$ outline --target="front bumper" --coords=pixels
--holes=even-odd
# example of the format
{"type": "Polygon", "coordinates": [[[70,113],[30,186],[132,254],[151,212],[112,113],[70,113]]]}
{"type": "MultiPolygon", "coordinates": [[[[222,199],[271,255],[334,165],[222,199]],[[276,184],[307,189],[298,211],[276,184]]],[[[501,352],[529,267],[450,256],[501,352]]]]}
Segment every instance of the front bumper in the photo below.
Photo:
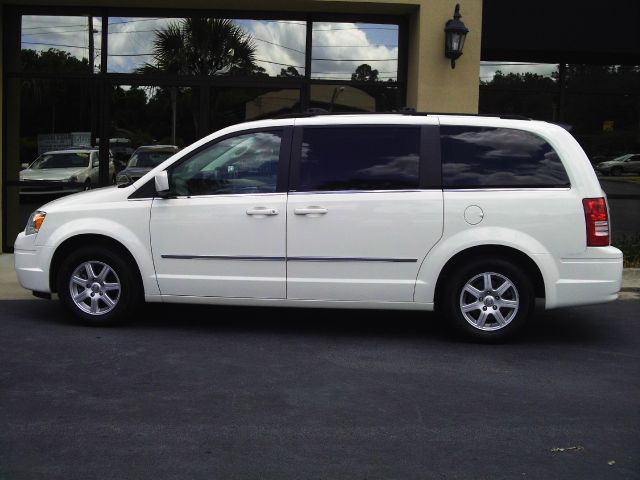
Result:
{"type": "Polygon", "coordinates": [[[37,234],[26,236],[23,232],[18,235],[14,245],[14,263],[17,276],[20,285],[27,289],[38,292],[51,293],[51,287],[49,279],[49,273],[51,261],[53,254],[53,249],[50,247],[35,245],[35,241],[37,234]]]}

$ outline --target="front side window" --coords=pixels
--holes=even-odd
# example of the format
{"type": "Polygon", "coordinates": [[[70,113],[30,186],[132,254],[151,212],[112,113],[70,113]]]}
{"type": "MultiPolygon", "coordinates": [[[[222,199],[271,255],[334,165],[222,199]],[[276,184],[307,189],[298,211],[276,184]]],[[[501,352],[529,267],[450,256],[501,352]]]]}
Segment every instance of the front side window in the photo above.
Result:
{"type": "Polygon", "coordinates": [[[276,191],[278,165],[282,135],[282,131],[266,131],[240,135],[222,140],[197,153],[170,170],[170,183],[174,194],[180,196],[257,193],[268,193],[276,191]]]}
{"type": "Polygon", "coordinates": [[[361,126],[349,127],[342,126],[322,128],[305,128],[303,135],[300,169],[300,191],[380,190],[418,189],[419,152],[420,148],[420,127],[361,126]]]}
{"type": "Polygon", "coordinates": [[[441,126],[441,137],[443,188],[493,188],[530,187],[534,188],[555,187],[569,187],[570,183],[562,162],[553,148],[542,138],[532,133],[516,129],[504,128],[457,126],[441,126]]]}

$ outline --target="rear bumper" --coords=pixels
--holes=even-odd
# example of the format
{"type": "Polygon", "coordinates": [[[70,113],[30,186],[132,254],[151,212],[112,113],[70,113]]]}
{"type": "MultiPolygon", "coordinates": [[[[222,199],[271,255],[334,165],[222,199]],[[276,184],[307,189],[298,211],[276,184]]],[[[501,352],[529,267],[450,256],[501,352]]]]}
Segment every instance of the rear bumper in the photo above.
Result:
{"type": "Polygon", "coordinates": [[[555,281],[547,285],[546,308],[552,308],[602,303],[616,300],[622,284],[623,258],[621,251],[613,247],[589,248],[589,255],[582,258],[562,258],[557,264],[558,269],[555,281]]]}

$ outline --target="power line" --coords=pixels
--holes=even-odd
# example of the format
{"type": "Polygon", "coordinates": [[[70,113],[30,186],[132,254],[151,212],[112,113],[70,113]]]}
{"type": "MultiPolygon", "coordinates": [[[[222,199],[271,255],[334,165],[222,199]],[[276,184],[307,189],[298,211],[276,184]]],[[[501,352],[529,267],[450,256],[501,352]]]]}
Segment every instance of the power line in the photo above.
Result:
{"type": "Polygon", "coordinates": [[[359,45],[361,46],[355,45],[315,45],[314,43],[313,48],[365,48],[381,46],[390,47],[398,47],[398,45],[396,44],[379,44],[359,45]]]}
{"type": "Polygon", "coordinates": [[[276,46],[286,49],[294,51],[301,54],[305,54],[305,52],[300,50],[273,42],[255,37],[251,37],[251,39],[259,41],[276,46]]]}
{"type": "Polygon", "coordinates": [[[21,42],[22,44],[33,45],[42,45],[47,46],[64,47],[71,48],[88,49],[88,47],[84,46],[70,45],[62,44],[40,43],[42,42],[21,42]]]}
{"type": "Polygon", "coordinates": [[[304,69],[304,66],[294,65],[282,63],[271,61],[259,59],[256,59],[257,63],[258,62],[273,64],[283,66],[292,67],[297,68],[304,69]]]}
{"type": "Polygon", "coordinates": [[[310,60],[321,61],[344,62],[368,62],[391,61],[395,61],[399,60],[397,58],[379,59],[341,59],[319,58],[313,58],[310,60]]]}
{"type": "Polygon", "coordinates": [[[313,31],[329,31],[350,30],[379,30],[398,31],[397,27],[393,28],[387,27],[349,27],[345,28],[336,28],[318,29],[314,28],[313,31]]]}
{"type": "MultiPolygon", "coordinates": [[[[60,35],[75,34],[83,32],[88,32],[88,27],[83,29],[66,31],[62,32],[54,32],[56,31],[48,32],[41,32],[22,34],[23,37],[28,36],[33,36],[31,37],[46,35],[60,35]]],[[[96,33],[100,33],[100,31],[96,31],[96,33]]]]}

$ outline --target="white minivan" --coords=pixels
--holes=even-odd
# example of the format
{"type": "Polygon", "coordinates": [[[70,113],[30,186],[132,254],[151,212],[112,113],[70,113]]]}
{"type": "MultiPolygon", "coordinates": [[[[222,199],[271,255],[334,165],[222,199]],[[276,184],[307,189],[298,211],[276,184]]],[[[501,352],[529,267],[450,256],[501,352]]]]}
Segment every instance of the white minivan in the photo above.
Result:
{"type": "Polygon", "coordinates": [[[481,340],[502,340],[517,331],[531,315],[536,298],[543,299],[546,309],[616,300],[621,285],[622,253],[611,245],[607,201],[586,155],[567,130],[547,122],[483,116],[404,113],[328,115],[309,113],[290,118],[241,123],[216,132],[177,153],[133,183],[62,197],[34,212],[15,242],[15,264],[20,283],[40,297],[55,294],[76,317],[91,325],[107,325],[127,319],[142,301],[237,305],[437,310],[462,332],[481,340]]]}

